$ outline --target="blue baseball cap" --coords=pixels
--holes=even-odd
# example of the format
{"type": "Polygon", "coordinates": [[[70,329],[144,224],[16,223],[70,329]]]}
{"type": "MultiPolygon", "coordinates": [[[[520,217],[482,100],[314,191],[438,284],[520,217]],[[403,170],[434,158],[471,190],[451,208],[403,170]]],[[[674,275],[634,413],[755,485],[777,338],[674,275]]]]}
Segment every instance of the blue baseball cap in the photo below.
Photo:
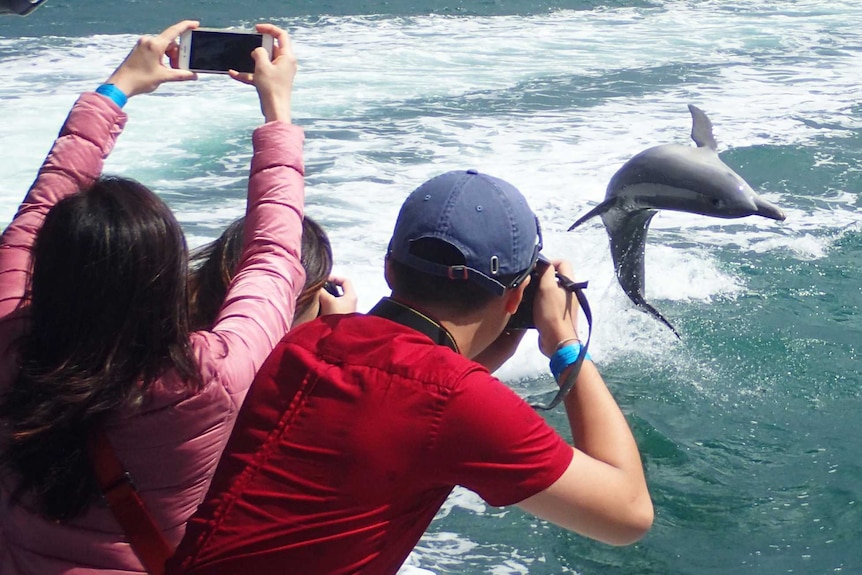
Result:
{"type": "Polygon", "coordinates": [[[506,289],[517,287],[533,268],[542,247],[542,239],[538,221],[523,195],[512,185],[498,178],[471,169],[448,172],[431,179],[412,192],[405,201],[398,216],[388,250],[388,256],[409,267],[433,275],[474,282],[496,295],[503,295],[506,289]],[[415,241],[431,238],[441,240],[457,250],[463,257],[464,263],[452,265],[427,259],[414,253],[415,241]]]}

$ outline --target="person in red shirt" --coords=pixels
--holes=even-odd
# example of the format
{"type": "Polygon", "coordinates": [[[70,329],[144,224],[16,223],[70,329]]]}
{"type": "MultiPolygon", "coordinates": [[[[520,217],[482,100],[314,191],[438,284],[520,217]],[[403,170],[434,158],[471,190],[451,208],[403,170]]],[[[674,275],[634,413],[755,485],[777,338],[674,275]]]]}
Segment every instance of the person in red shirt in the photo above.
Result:
{"type": "Polygon", "coordinates": [[[268,358],[252,385],[205,501],[189,523],[187,533],[167,567],[167,574],[219,575],[249,573],[346,574],[395,574],[456,484],[474,491],[492,506],[513,505],[583,535],[618,546],[638,541],[651,527],[654,513],[637,446],[625,419],[591,360],[583,361],[578,372],[577,301],[556,279],[556,273],[572,276],[569,264],[558,260],[531,278],[542,245],[538,221],[521,193],[507,182],[473,170],[445,172],[416,189],[401,207],[386,259],[385,275],[392,292],[368,313],[323,316],[290,332],[268,358]],[[559,382],[576,375],[575,385],[564,398],[575,446],[568,445],[523,399],[490,374],[515,352],[523,333],[506,328],[531,280],[539,282],[532,313],[541,348],[559,382]]]}

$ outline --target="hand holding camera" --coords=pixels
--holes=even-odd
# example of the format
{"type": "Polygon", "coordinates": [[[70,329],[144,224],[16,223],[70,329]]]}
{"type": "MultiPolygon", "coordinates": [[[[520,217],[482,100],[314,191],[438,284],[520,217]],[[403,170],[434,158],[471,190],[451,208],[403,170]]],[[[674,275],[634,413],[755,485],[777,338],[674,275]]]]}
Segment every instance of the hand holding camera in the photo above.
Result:
{"type": "Polygon", "coordinates": [[[320,315],[354,313],[357,309],[358,297],[351,281],[346,278],[333,276],[326,282],[321,290],[320,297],[320,315]]]}
{"type": "Polygon", "coordinates": [[[540,276],[538,291],[533,307],[533,317],[536,327],[539,332],[539,349],[547,358],[554,354],[559,343],[577,337],[578,303],[574,289],[580,289],[579,284],[575,284],[568,278],[573,274],[570,264],[565,261],[556,261],[545,267],[540,276]]]}
{"type": "Polygon", "coordinates": [[[506,327],[507,330],[518,329],[535,329],[536,327],[533,316],[534,304],[539,287],[541,274],[550,266],[550,262],[545,256],[540,253],[537,260],[534,268],[530,275],[530,280],[526,288],[521,302],[518,308],[509,321],[506,327]]]}
{"type": "Polygon", "coordinates": [[[540,254],[527,286],[520,306],[507,325],[507,329],[537,329],[539,333],[539,343],[541,352],[549,357],[554,353],[559,342],[577,337],[578,301],[575,291],[583,288],[586,284],[577,284],[570,279],[572,272],[570,264],[562,260],[552,262],[540,254]]]}
{"type": "Polygon", "coordinates": [[[587,286],[587,282],[576,282],[570,279],[572,272],[571,267],[567,261],[549,261],[540,254],[520,306],[511,319],[520,318],[521,330],[532,327],[539,331],[539,350],[551,360],[551,369],[560,387],[554,398],[548,404],[531,404],[535,409],[549,410],[558,405],[574,386],[584,360],[589,358],[587,353],[591,332],[582,344],[578,338],[577,325],[580,306],[592,332],[592,319],[589,305],[583,291],[587,286]],[[555,358],[562,358],[563,363],[561,373],[554,372],[555,358]],[[527,325],[523,325],[525,316],[534,320],[527,325]],[[569,374],[562,381],[559,377],[564,373],[569,374]],[[535,283],[534,289],[527,293],[535,283]],[[572,356],[576,349],[577,356],[572,356]]]}

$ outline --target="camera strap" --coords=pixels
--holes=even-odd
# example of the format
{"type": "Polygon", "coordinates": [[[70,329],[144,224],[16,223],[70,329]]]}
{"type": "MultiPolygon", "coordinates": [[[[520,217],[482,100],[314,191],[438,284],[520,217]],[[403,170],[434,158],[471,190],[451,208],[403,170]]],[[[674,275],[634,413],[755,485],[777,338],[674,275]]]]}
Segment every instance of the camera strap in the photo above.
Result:
{"type": "MultiPolygon", "coordinates": [[[[429,337],[434,343],[448,347],[457,353],[461,353],[452,335],[440,324],[419,311],[385,296],[367,314],[385,318],[415,330],[429,337]]],[[[588,281],[576,282],[557,272],[557,278],[561,287],[574,294],[587,321],[589,331],[576,360],[569,372],[568,376],[562,383],[556,395],[548,404],[530,404],[534,408],[540,410],[550,410],[558,405],[574,386],[588,349],[592,332],[592,315],[588,301],[583,291],[588,287],[588,281]]]]}
{"type": "Polygon", "coordinates": [[[557,406],[570,391],[574,386],[587,352],[592,332],[592,316],[588,301],[583,291],[588,287],[588,281],[576,282],[572,280],[564,275],[557,272],[556,276],[561,287],[574,294],[587,321],[589,331],[586,340],[582,345],[577,358],[569,372],[568,377],[560,384],[560,388],[550,403],[545,405],[541,404],[530,404],[534,409],[543,410],[550,410],[557,406]]]}
{"type": "Polygon", "coordinates": [[[385,296],[367,314],[385,318],[415,330],[427,336],[438,345],[443,345],[460,354],[460,352],[453,336],[440,324],[419,311],[385,296]]]}

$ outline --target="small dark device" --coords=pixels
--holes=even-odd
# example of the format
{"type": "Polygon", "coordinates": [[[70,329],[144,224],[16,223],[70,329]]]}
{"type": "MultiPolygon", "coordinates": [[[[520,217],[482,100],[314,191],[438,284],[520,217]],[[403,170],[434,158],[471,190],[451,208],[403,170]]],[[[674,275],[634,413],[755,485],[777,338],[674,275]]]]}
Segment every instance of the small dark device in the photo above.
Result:
{"type": "Polygon", "coordinates": [[[524,292],[522,300],[515,313],[511,317],[506,327],[508,329],[528,329],[535,328],[533,317],[533,310],[535,298],[538,291],[539,283],[539,277],[551,263],[541,254],[539,254],[534,270],[530,274],[531,279],[524,292]]]}
{"type": "Polygon", "coordinates": [[[343,290],[341,286],[335,283],[330,281],[326,281],[323,286],[326,291],[330,294],[336,297],[340,297],[344,294],[343,290]]]}

